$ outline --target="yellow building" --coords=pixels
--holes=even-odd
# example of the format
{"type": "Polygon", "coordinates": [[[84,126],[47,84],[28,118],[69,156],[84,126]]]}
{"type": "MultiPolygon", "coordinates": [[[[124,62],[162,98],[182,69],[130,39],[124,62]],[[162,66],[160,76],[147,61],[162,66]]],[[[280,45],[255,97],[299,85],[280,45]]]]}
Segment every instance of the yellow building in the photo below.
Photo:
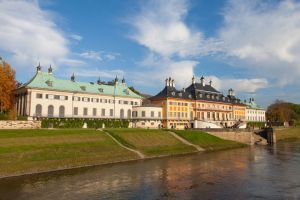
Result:
{"type": "Polygon", "coordinates": [[[229,94],[225,96],[214,88],[213,89],[211,80],[208,85],[204,83],[204,77],[201,77],[200,82],[196,82],[193,76],[191,85],[185,89],[179,90],[175,89],[174,80],[170,78],[166,79],[165,88],[156,95],[150,98],[152,103],[163,107],[163,126],[166,128],[174,128],[181,129],[186,127],[195,128],[214,128],[231,127],[239,120],[245,119],[245,110],[246,106],[243,104],[239,104],[240,100],[235,97],[232,89],[229,90],[229,94]]]}

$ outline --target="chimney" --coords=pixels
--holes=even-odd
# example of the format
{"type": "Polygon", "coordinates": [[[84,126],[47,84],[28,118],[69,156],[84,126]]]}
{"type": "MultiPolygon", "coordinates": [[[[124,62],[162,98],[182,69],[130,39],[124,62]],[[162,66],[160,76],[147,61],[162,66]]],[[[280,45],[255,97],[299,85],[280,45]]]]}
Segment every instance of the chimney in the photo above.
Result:
{"type": "Polygon", "coordinates": [[[115,84],[118,84],[118,80],[117,75],[114,81],[115,84]]]}
{"type": "Polygon", "coordinates": [[[201,85],[204,86],[205,86],[204,79],[203,75],[200,79],[201,85]]]}
{"type": "Polygon", "coordinates": [[[185,88],[183,88],[182,91],[185,92],[185,88]]]}
{"type": "Polygon", "coordinates": [[[38,73],[41,72],[41,68],[40,63],[39,64],[36,68],[38,73]]]}
{"type": "Polygon", "coordinates": [[[50,66],[48,69],[48,72],[51,76],[53,71],[53,70],[51,66],[51,63],[50,66]]]}
{"type": "Polygon", "coordinates": [[[125,84],[125,78],[123,76],[122,83],[125,84]]]}
{"type": "Polygon", "coordinates": [[[172,87],[171,86],[171,77],[169,77],[168,82],[168,86],[172,87]]]}
{"type": "Polygon", "coordinates": [[[192,84],[195,84],[195,78],[193,74],[192,80],[192,84]]]}
{"type": "Polygon", "coordinates": [[[174,79],[172,79],[172,86],[174,89],[175,86],[174,79]]]}
{"type": "Polygon", "coordinates": [[[168,86],[168,78],[166,78],[165,81],[165,86],[168,86]]]}
{"type": "Polygon", "coordinates": [[[212,80],[210,80],[209,83],[210,86],[212,86],[212,80]]]}
{"type": "Polygon", "coordinates": [[[75,77],[74,72],[71,77],[71,81],[75,82],[75,77]]]}
{"type": "Polygon", "coordinates": [[[101,81],[100,76],[97,81],[97,84],[100,85],[101,83],[101,81]]]}

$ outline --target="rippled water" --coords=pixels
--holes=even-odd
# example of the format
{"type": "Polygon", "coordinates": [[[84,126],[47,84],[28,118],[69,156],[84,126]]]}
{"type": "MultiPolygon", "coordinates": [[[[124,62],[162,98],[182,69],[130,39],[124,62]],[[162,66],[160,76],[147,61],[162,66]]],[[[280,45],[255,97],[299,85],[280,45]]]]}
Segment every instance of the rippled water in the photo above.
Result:
{"type": "Polygon", "coordinates": [[[166,158],[138,161],[78,170],[73,170],[57,173],[53,173],[0,180],[0,199],[37,199],[45,200],[66,199],[70,200],[77,199],[178,199],[300,199],[300,140],[294,141],[282,142],[272,147],[255,147],[231,150],[220,152],[204,153],[166,158]]]}

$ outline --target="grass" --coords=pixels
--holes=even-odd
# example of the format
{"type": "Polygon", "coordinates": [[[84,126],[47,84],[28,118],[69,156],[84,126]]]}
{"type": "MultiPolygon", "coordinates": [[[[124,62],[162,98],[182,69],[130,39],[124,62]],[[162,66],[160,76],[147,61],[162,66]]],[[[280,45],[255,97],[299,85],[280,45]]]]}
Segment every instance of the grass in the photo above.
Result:
{"type": "Polygon", "coordinates": [[[47,130],[40,129],[38,130],[0,130],[0,177],[7,176],[24,174],[25,173],[33,173],[68,168],[102,164],[113,162],[129,160],[138,158],[137,155],[119,146],[109,137],[103,132],[94,130],[72,129],[47,130]]]}
{"type": "Polygon", "coordinates": [[[151,157],[152,156],[156,156],[169,155],[185,153],[194,152],[197,150],[194,147],[186,145],[181,142],[171,135],[166,132],[161,130],[141,129],[109,129],[105,131],[107,131],[125,146],[138,150],[147,156],[151,157]]]}
{"type": "Polygon", "coordinates": [[[211,151],[228,149],[235,148],[244,147],[248,145],[240,143],[234,141],[226,140],[224,140],[215,136],[209,134],[201,131],[197,131],[179,130],[171,130],[174,132],[178,135],[190,142],[196,145],[198,145],[206,150],[211,151]]]}
{"type": "Polygon", "coordinates": [[[300,138],[300,127],[288,127],[290,128],[275,129],[276,136],[276,140],[278,140],[293,139],[300,138]]]}

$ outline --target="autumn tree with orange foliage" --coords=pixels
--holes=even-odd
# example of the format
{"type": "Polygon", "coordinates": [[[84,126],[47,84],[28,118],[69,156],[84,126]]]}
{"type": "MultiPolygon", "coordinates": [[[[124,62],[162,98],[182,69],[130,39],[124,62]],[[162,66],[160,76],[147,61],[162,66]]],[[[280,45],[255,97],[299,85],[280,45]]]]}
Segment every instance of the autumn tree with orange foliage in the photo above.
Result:
{"type": "Polygon", "coordinates": [[[0,56],[0,112],[4,112],[5,113],[9,111],[14,109],[14,97],[13,92],[16,88],[17,87],[17,83],[15,79],[15,70],[11,68],[10,64],[6,63],[0,56]]]}

